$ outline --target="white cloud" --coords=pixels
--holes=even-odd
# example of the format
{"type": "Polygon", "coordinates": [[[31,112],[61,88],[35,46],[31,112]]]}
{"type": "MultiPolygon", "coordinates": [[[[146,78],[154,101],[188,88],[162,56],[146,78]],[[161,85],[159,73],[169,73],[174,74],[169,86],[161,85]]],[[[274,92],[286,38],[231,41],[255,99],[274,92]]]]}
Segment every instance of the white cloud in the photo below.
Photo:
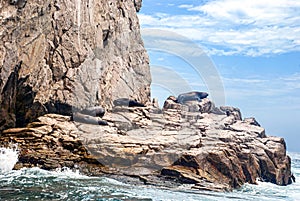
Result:
{"type": "Polygon", "coordinates": [[[292,75],[280,78],[280,80],[282,80],[287,88],[290,90],[299,90],[300,88],[300,73],[296,73],[292,74],[292,75]]]}
{"type": "Polygon", "coordinates": [[[241,78],[223,78],[224,81],[229,82],[236,84],[236,83],[243,84],[241,83],[248,84],[259,84],[267,82],[268,80],[261,79],[257,79],[241,78]]]}
{"type": "Polygon", "coordinates": [[[187,4],[181,4],[183,5],[179,5],[178,8],[189,9],[193,8],[195,6],[187,4]]]}
{"type": "Polygon", "coordinates": [[[155,15],[152,15],[138,14],[142,26],[149,27],[155,27],[153,28],[160,27],[170,27],[175,28],[188,27],[193,28],[195,25],[200,27],[205,26],[209,26],[216,25],[216,22],[214,22],[210,20],[197,15],[172,15],[160,13],[155,13],[155,15]]]}
{"type": "Polygon", "coordinates": [[[294,74],[289,76],[283,77],[280,79],[286,81],[291,81],[300,82],[300,73],[294,73],[294,74]]]}
{"type": "Polygon", "coordinates": [[[242,22],[254,22],[258,24],[271,25],[269,24],[285,23],[289,24],[292,22],[297,22],[299,19],[299,15],[300,1],[298,0],[266,0],[262,1],[246,0],[241,1],[239,0],[219,0],[215,1],[211,1],[204,5],[197,6],[189,9],[195,11],[200,11],[214,18],[223,20],[227,20],[236,23],[240,24],[242,22]]]}
{"type": "Polygon", "coordinates": [[[155,17],[148,15],[139,14],[139,19],[142,25],[146,25],[149,26],[157,24],[157,21],[160,20],[155,17]]]}
{"type": "MultiPolygon", "coordinates": [[[[270,98],[273,100],[277,98],[281,99],[282,97],[294,99],[295,90],[300,89],[300,83],[295,81],[293,82],[287,82],[285,79],[256,77],[222,77],[225,87],[226,96],[230,95],[231,99],[240,99],[240,98],[244,99],[252,96],[260,96],[266,98],[270,98]]],[[[292,78],[294,75],[290,75],[285,78],[292,78]]],[[[264,98],[264,103],[266,100],[264,98]]]]}
{"type": "Polygon", "coordinates": [[[294,82],[287,82],[286,85],[289,89],[294,90],[299,90],[300,88],[300,83],[296,82],[298,83],[294,82]]]}
{"type": "Polygon", "coordinates": [[[139,16],[142,27],[160,28],[175,32],[196,41],[205,46],[209,54],[225,55],[242,54],[250,56],[255,56],[277,54],[295,51],[300,51],[300,0],[266,0],[262,1],[246,0],[215,0],[199,6],[185,5],[177,6],[194,12],[190,15],[170,14],[164,14],[160,13],[152,15],[139,14],[139,16]],[[199,14],[194,14],[196,10],[199,14]]]}

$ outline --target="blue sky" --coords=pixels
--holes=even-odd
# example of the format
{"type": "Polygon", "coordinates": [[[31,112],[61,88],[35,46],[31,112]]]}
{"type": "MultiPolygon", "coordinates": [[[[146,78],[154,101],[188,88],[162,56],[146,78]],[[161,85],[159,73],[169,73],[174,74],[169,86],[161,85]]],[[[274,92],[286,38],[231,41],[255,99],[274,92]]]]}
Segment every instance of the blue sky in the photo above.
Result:
{"type": "MultiPolygon", "coordinates": [[[[244,117],[254,116],[266,130],[267,134],[284,137],[287,143],[289,151],[300,151],[299,141],[300,128],[300,0],[294,0],[209,0],[143,0],[143,6],[139,14],[140,21],[142,29],[152,28],[169,31],[188,38],[202,49],[214,65],[224,87],[225,104],[240,108],[244,117]]],[[[215,92],[208,85],[209,80],[203,77],[203,73],[195,72],[193,67],[179,55],[169,51],[165,52],[160,50],[149,49],[150,62],[153,73],[154,82],[152,88],[152,96],[160,99],[161,104],[169,94],[177,95],[175,88],[180,86],[176,81],[187,84],[192,90],[215,92]],[[158,78],[165,81],[158,84],[154,81],[158,78]]],[[[183,47],[182,52],[187,51],[183,47]]]]}

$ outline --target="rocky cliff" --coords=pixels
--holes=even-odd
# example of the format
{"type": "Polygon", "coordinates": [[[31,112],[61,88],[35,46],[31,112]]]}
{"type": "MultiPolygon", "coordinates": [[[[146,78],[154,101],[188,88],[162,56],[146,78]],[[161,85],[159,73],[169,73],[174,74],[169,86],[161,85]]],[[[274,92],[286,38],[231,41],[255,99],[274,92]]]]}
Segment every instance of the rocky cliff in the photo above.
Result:
{"type": "Polygon", "coordinates": [[[174,97],[167,99],[162,110],[149,102],[149,87],[151,80],[147,56],[140,35],[136,12],[141,8],[141,1],[89,0],[33,1],[20,0],[8,1],[0,0],[0,89],[1,93],[0,100],[1,107],[0,120],[0,146],[7,146],[11,143],[19,145],[20,157],[14,169],[37,166],[49,170],[61,167],[70,167],[91,175],[104,175],[132,181],[128,178],[136,178],[135,183],[152,184],[171,187],[184,183],[195,189],[218,190],[229,190],[240,187],[245,183],[256,183],[257,179],[281,185],[286,185],[292,183],[291,160],[287,155],[285,142],[282,138],[267,136],[264,130],[254,118],[242,119],[239,109],[231,107],[217,107],[207,98],[182,104],[177,103],[174,97]],[[72,118],[73,108],[84,108],[98,105],[105,107],[106,113],[100,110],[101,117],[90,117],[83,123],[72,118]],[[133,105],[122,105],[123,99],[113,107],[113,100],[124,97],[135,99],[140,102],[132,101],[133,105]],[[96,126],[99,119],[102,123],[96,126]]]}
{"type": "Polygon", "coordinates": [[[83,107],[99,105],[107,108],[111,107],[113,100],[117,98],[130,97],[144,103],[149,102],[150,92],[149,88],[151,81],[148,58],[142,42],[139,30],[139,24],[136,13],[141,8],[141,1],[137,0],[120,1],[112,0],[72,0],[46,1],[34,0],[30,1],[22,0],[0,0],[0,105],[1,109],[0,118],[0,130],[18,125],[23,126],[44,114],[50,113],[70,114],[71,107],[83,107]]]}

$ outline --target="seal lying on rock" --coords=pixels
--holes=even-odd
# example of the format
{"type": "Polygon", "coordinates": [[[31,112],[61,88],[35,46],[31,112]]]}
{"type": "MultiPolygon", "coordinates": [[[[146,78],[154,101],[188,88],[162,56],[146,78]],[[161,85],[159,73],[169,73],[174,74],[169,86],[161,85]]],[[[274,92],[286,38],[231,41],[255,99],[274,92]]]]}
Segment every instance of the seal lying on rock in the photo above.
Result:
{"type": "Polygon", "coordinates": [[[96,107],[92,107],[86,108],[85,109],[78,111],[83,114],[92,116],[97,117],[103,117],[105,113],[105,109],[99,106],[94,106],[96,107]]]}
{"type": "Polygon", "coordinates": [[[120,106],[135,107],[145,107],[145,105],[139,102],[138,102],[135,100],[130,99],[126,98],[121,98],[117,99],[113,101],[115,107],[116,106],[120,106]]]}
{"type": "Polygon", "coordinates": [[[72,117],[72,120],[83,123],[97,125],[107,125],[109,124],[105,121],[98,118],[98,117],[86,115],[78,112],[75,112],[72,117]]]}
{"type": "Polygon", "coordinates": [[[99,117],[103,117],[105,113],[105,109],[99,106],[94,106],[96,107],[90,107],[83,109],[73,108],[73,111],[72,120],[79,122],[88,124],[101,125],[107,125],[109,124],[105,121],[100,119],[99,117]]]}
{"type": "Polygon", "coordinates": [[[208,93],[204,92],[187,92],[189,93],[184,93],[179,95],[177,98],[177,103],[183,104],[188,101],[200,101],[208,96],[208,93]]]}

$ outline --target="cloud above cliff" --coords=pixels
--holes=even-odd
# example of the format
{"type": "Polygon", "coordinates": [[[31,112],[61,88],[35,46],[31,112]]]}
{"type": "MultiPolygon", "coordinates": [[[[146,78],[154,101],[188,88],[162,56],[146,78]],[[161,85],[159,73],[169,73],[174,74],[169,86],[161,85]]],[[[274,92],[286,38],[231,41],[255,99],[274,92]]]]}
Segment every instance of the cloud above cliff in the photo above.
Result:
{"type": "MultiPolygon", "coordinates": [[[[153,28],[171,31],[193,40],[211,59],[219,72],[224,88],[226,104],[241,108],[244,117],[255,116],[271,135],[285,135],[291,150],[299,150],[296,139],[300,129],[299,119],[300,97],[300,6],[299,0],[203,0],[148,0],[143,2],[143,7],[139,15],[142,28],[153,28]]],[[[158,49],[149,54],[151,65],[168,66],[190,85],[193,90],[207,91],[207,83],[202,79],[203,73],[198,74],[190,70],[191,66],[185,65],[185,61],[177,61],[178,54],[174,54],[175,51],[169,51],[161,52],[165,47],[174,48],[177,52],[191,54],[192,50],[191,45],[178,45],[180,41],[170,41],[164,43],[158,39],[150,41],[150,44],[155,43],[160,45],[158,49]]],[[[168,91],[160,94],[161,90],[158,86],[152,93],[152,97],[158,97],[163,102],[168,91]]],[[[156,73],[158,77],[166,82],[171,79],[166,73],[156,73]]],[[[167,37],[158,32],[160,40],[167,37]]],[[[182,86],[171,82],[175,86],[182,86]]],[[[143,34],[144,42],[146,36],[143,34]]],[[[179,78],[173,81],[180,81],[179,78]]]]}
{"type": "Polygon", "coordinates": [[[140,21],[143,28],[155,28],[166,29],[188,37],[202,45],[210,55],[241,55],[254,56],[271,55],[296,51],[300,51],[300,1],[296,0],[266,0],[262,1],[246,0],[241,1],[237,0],[216,0],[212,1],[206,1],[201,5],[193,0],[193,4],[185,4],[169,7],[168,12],[144,13],[139,15],[140,21]]]}

